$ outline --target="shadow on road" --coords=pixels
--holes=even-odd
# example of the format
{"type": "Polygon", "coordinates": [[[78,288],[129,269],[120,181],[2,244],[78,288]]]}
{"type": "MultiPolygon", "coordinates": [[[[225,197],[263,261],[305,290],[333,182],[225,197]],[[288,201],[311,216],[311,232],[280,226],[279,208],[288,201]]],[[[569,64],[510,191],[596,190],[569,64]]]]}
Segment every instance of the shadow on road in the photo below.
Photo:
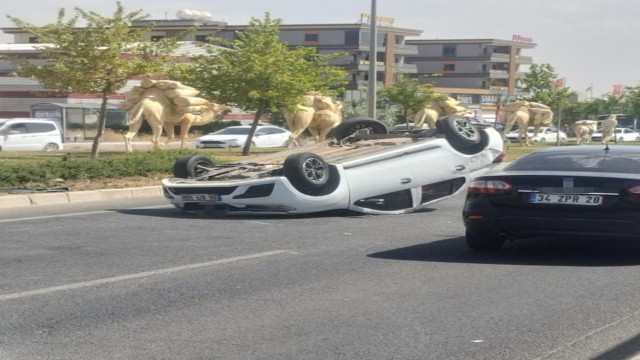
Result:
{"type": "Polygon", "coordinates": [[[266,215],[257,213],[254,215],[231,215],[227,216],[221,215],[215,216],[211,215],[207,215],[202,211],[183,211],[172,206],[164,208],[158,208],[118,209],[111,210],[123,214],[141,216],[172,218],[184,218],[208,220],[235,220],[258,219],[304,219],[326,217],[349,217],[354,218],[358,217],[371,216],[356,212],[345,210],[334,210],[309,214],[291,215],[266,215]]]}
{"type": "Polygon", "coordinates": [[[514,242],[508,242],[499,252],[474,252],[467,247],[464,237],[458,237],[370,254],[368,256],[374,258],[397,260],[460,263],[469,263],[515,265],[564,266],[631,266],[640,264],[640,242],[631,240],[581,239],[535,238],[518,240],[514,242]]]}

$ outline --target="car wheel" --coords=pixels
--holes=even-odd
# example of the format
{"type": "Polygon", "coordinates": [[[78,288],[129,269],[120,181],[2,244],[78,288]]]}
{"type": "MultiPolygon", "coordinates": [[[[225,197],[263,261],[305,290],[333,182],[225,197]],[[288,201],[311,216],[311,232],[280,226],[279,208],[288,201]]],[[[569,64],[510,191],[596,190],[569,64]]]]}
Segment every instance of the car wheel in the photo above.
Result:
{"type": "Polygon", "coordinates": [[[388,133],[387,127],[381,122],[377,120],[369,118],[353,118],[342,122],[337,127],[333,129],[333,135],[336,140],[340,141],[353,135],[357,132],[361,131],[367,134],[384,134],[388,133]]]}
{"type": "Polygon", "coordinates": [[[201,155],[189,155],[182,157],[178,158],[175,163],[173,169],[173,173],[174,177],[179,178],[193,178],[201,176],[206,173],[209,169],[215,165],[214,161],[208,157],[201,155]]]}
{"type": "Polygon", "coordinates": [[[500,249],[504,243],[505,239],[497,236],[497,234],[488,232],[473,232],[467,229],[466,234],[466,240],[467,244],[472,250],[477,251],[495,251],[500,249]]]}
{"type": "Polygon", "coordinates": [[[615,141],[618,142],[623,142],[624,140],[624,138],[620,137],[615,141]]]}
{"type": "Polygon", "coordinates": [[[640,141],[640,137],[636,137],[635,141],[638,142],[640,141]]]}
{"type": "Polygon", "coordinates": [[[59,146],[55,143],[48,143],[43,149],[43,151],[48,152],[56,151],[59,150],[59,146]]]}
{"type": "Polygon", "coordinates": [[[475,153],[481,151],[484,147],[488,137],[485,132],[478,129],[465,117],[453,115],[441,117],[436,123],[436,127],[439,132],[443,134],[451,146],[458,151],[467,154],[475,153]]]}
{"type": "Polygon", "coordinates": [[[546,143],[546,138],[541,138],[539,141],[539,143],[546,143]]]}
{"type": "Polygon", "coordinates": [[[567,142],[567,138],[566,137],[562,137],[560,140],[561,143],[567,142]]]}
{"type": "Polygon", "coordinates": [[[283,166],[283,171],[284,175],[295,188],[302,192],[306,192],[323,187],[327,182],[329,178],[329,166],[323,158],[316,154],[307,152],[290,154],[285,160],[283,166]]]}

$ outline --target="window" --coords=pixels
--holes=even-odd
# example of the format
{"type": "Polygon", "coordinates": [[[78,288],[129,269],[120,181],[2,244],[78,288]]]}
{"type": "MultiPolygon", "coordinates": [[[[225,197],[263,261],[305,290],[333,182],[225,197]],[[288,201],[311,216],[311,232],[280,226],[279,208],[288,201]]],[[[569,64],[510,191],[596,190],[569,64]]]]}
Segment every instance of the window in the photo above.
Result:
{"type": "Polygon", "coordinates": [[[318,42],[319,40],[319,34],[317,33],[305,33],[305,37],[304,41],[307,42],[318,42]]]}
{"type": "Polygon", "coordinates": [[[24,124],[18,123],[20,124],[15,124],[10,126],[8,129],[8,133],[27,133],[26,125],[24,124]]]}
{"type": "Polygon", "coordinates": [[[208,35],[195,35],[195,41],[203,42],[205,43],[209,43],[208,37],[210,36],[208,35]]]}
{"type": "Polygon", "coordinates": [[[444,64],[443,69],[443,71],[455,71],[455,64],[444,64]]]}
{"type": "Polygon", "coordinates": [[[166,37],[161,35],[157,35],[155,36],[151,36],[151,41],[158,41],[166,37]]]}
{"type": "Polygon", "coordinates": [[[36,133],[51,132],[56,130],[55,125],[46,123],[28,123],[27,126],[28,133],[36,133]]]}
{"type": "Polygon", "coordinates": [[[345,32],[345,45],[356,45],[360,43],[360,35],[358,30],[348,30],[346,31],[345,32]]]}
{"type": "Polygon", "coordinates": [[[444,45],[443,50],[443,56],[448,57],[452,56],[456,56],[456,45],[444,45]]]}

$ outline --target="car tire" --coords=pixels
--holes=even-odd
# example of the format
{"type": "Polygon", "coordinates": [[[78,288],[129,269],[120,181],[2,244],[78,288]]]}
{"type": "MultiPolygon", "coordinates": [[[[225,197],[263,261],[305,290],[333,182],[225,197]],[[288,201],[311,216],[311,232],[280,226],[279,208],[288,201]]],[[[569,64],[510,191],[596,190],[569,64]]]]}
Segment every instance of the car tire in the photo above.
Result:
{"type": "Polygon", "coordinates": [[[198,177],[206,173],[211,167],[215,166],[215,162],[210,158],[206,156],[200,155],[189,155],[178,158],[174,164],[173,171],[174,177],[179,178],[193,178],[198,177]]]}
{"type": "Polygon", "coordinates": [[[539,143],[543,144],[546,143],[546,138],[541,138],[539,141],[539,143]]]}
{"type": "Polygon", "coordinates": [[[47,152],[58,151],[60,148],[58,144],[54,143],[49,143],[44,146],[43,151],[47,152]]]}
{"type": "Polygon", "coordinates": [[[505,239],[497,236],[497,234],[489,232],[474,231],[466,230],[466,242],[469,247],[470,248],[475,251],[496,251],[500,249],[504,243],[505,239]]]}
{"type": "Polygon", "coordinates": [[[633,141],[640,142],[640,137],[635,137],[637,138],[633,141]]]}
{"type": "Polygon", "coordinates": [[[437,131],[443,134],[451,146],[456,150],[465,154],[473,154],[481,151],[486,145],[489,139],[487,133],[477,128],[465,117],[454,115],[449,115],[441,118],[436,122],[437,131]]]}
{"type": "Polygon", "coordinates": [[[283,166],[283,174],[296,189],[304,193],[310,192],[323,187],[329,181],[329,167],[326,161],[320,156],[316,154],[308,152],[290,154],[285,160],[283,166]]]}
{"type": "Polygon", "coordinates": [[[362,118],[354,118],[346,120],[341,123],[335,128],[333,130],[333,135],[336,140],[340,141],[354,135],[357,131],[363,131],[369,134],[387,134],[388,132],[386,125],[379,121],[374,119],[361,117],[362,118]]]}

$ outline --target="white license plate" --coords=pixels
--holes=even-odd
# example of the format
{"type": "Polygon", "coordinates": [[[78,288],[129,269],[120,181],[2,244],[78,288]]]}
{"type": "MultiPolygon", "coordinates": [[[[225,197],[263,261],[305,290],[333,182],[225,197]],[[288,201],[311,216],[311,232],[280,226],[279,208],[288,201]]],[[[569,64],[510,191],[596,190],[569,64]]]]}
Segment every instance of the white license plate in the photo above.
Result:
{"type": "Polygon", "coordinates": [[[214,194],[213,195],[209,194],[182,194],[181,197],[182,201],[207,201],[214,200],[218,201],[222,199],[221,198],[220,195],[214,194]]]}
{"type": "Polygon", "coordinates": [[[546,194],[534,193],[529,195],[529,199],[530,203],[556,204],[577,205],[595,206],[602,205],[604,201],[604,196],[598,195],[591,195],[551,194],[546,194]]]}

